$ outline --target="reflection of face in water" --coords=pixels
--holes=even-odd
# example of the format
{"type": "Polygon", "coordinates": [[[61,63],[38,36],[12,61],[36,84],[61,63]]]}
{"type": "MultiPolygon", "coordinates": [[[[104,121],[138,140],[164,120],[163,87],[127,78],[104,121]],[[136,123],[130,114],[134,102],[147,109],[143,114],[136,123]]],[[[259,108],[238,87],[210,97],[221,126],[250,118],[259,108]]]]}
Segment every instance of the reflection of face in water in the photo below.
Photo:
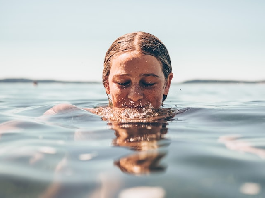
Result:
{"type": "Polygon", "coordinates": [[[167,153],[162,153],[151,151],[152,152],[148,152],[144,151],[146,152],[141,152],[124,157],[115,162],[115,165],[119,167],[122,172],[138,175],[158,172],[165,171],[166,167],[161,165],[159,165],[160,161],[166,154],[167,153]]]}
{"type": "Polygon", "coordinates": [[[133,150],[139,150],[139,151],[156,149],[160,147],[161,147],[162,141],[160,140],[164,140],[164,136],[167,132],[168,129],[166,127],[167,123],[158,122],[148,123],[141,122],[135,123],[117,123],[113,122],[112,127],[115,131],[116,138],[113,142],[114,146],[119,146],[128,147],[133,150]]]}
{"type": "Polygon", "coordinates": [[[149,123],[139,122],[137,123],[112,123],[112,127],[115,131],[116,139],[114,139],[113,144],[116,146],[128,147],[128,148],[133,150],[140,151],[128,156],[122,157],[114,163],[124,172],[132,174],[147,174],[153,172],[160,172],[165,170],[165,166],[159,164],[161,159],[166,155],[165,151],[158,150],[158,148],[169,145],[169,141],[163,137],[167,133],[166,122],[157,122],[149,123]]]}

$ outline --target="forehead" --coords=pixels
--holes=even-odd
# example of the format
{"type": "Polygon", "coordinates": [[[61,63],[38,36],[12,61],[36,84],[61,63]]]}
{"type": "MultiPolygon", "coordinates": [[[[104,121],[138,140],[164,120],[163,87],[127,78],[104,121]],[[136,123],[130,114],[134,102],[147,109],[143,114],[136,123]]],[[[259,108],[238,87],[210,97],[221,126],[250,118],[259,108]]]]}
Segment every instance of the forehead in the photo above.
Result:
{"type": "Polygon", "coordinates": [[[132,51],[134,52],[129,52],[123,53],[112,58],[110,73],[114,75],[114,74],[119,73],[151,73],[149,72],[154,73],[158,75],[162,73],[162,67],[160,61],[157,60],[154,56],[142,54],[143,53],[132,51]]]}

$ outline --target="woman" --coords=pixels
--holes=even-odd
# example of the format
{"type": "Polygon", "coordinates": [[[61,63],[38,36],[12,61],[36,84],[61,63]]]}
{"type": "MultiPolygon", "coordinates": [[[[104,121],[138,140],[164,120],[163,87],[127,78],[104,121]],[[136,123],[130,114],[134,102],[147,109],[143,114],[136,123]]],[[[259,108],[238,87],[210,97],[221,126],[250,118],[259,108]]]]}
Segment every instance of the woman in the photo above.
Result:
{"type": "MultiPolygon", "coordinates": [[[[109,101],[109,107],[114,108],[130,108],[139,111],[150,108],[155,109],[159,109],[162,105],[163,102],[167,97],[173,76],[170,57],[164,44],[157,38],[151,34],[143,32],[136,32],[123,35],[114,41],[106,53],[103,72],[103,82],[109,101]]],[[[51,115],[75,109],[77,107],[67,104],[60,104],[45,112],[45,115],[51,115]]],[[[92,109],[85,109],[87,110],[100,115],[105,111],[92,109]]]]}
{"type": "Polygon", "coordinates": [[[113,107],[122,107],[137,108],[148,107],[150,106],[157,109],[162,105],[162,101],[165,100],[168,93],[173,76],[172,72],[171,61],[167,50],[164,44],[157,38],[149,33],[141,32],[127,34],[115,40],[107,52],[105,57],[103,75],[103,84],[106,90],[106,93],[110,95],[109,99],[112,103],[113,107]]]}

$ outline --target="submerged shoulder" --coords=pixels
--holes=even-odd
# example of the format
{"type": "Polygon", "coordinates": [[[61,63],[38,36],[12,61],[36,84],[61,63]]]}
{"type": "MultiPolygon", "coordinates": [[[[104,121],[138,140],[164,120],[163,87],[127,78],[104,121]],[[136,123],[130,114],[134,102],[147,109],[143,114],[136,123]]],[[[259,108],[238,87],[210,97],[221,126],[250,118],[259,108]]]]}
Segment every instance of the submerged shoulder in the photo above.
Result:
{"type": "Polygon", "coordinates": [[[56,105],[50,109],[46,111],[43,115],[53,115],[57,114],[64,113],[78,109],[77,107],[71,104],[63,103],[64,104],[60,104],[56,105]]]}

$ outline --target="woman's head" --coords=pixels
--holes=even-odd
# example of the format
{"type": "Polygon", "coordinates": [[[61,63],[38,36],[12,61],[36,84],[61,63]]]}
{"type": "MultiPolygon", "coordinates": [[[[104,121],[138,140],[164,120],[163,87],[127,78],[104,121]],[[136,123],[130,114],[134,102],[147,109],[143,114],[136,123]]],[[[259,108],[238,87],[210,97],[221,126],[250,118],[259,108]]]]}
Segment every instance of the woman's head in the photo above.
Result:
{"type": "Polygon", "coordinates": [[[173,77],[170,57],[164,44],[157,38],[149,33],[141,32],[136,32],[134,33],[130,33],[120,37],[113,42],[106,54],[104,62],[103,79],[103,83],[107,93],[112,101],[114,107],[143,107],[149,105],[153,106],[155,108],[159,108],[166,97],[170,86],[171,80],[173,77]]]}

